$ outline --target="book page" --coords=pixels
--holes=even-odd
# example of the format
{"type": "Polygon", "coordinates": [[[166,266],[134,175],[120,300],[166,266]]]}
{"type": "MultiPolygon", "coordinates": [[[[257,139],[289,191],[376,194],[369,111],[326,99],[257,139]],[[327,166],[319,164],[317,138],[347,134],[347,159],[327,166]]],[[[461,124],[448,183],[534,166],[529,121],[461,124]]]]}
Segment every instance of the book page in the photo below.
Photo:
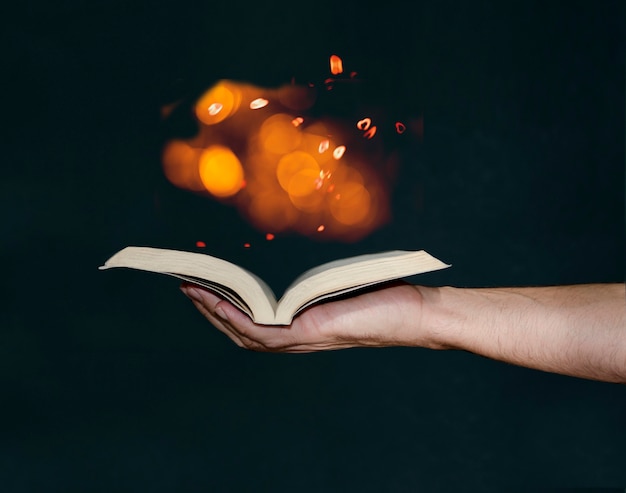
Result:
{"type": "MultiPolygon", "coordinates": [[[[241,301],[234,303],[241,307],[248,307],[244,311],[248,312],[257,323],[272,324],[277,304],[275,296],[271,289],[264,281],[241,267],[221,259],[204,254],[146,247],[127,247],[111,257],[100,269],[106,269],[116,267],[124,267],[164,274],[186,279],[198,283],[192,279],[207,281],[207,287],[216,290],[216,286],[222,286],[227,289],[219,292],[224,295],[229,290],[237,294],[241,301]]],[[[232,294],[226,298],[237,301],[232,294]]]]}
{"type": "Polygon", "coordinates": [[[234,291],[220,284],[195,277],[182,275],[174,273],[165,273],[175,277],[176,277],[189,283],[203,287],[228,300],[251,318],[254,319],[252,311],[242,298],[234,291]]]}
{"type": "Polygon", "coordinates": [[[309,305],[323,299],[364,287],[392,280],[450,267],[424,251],[391,251],[376,254],[366,255],[330,262],[309,270],[296,279],[289,287],[279,302],[276,312],[276,324],[289,324],[294,314],[309,305]]]}

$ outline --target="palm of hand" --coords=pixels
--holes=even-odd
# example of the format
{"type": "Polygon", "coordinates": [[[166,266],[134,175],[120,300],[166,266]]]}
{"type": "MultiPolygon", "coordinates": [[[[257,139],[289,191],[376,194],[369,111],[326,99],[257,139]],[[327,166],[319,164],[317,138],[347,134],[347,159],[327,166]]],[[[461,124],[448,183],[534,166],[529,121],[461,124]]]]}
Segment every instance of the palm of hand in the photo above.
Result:
{"type": "Polygon", "coordinates": [[[361,294],[312,306],[295,318],[290,326],[270,326],[254,324],[250,318],[231,304],[206,290],[185,284],[180,288],[192,301],[198,310],[217,328],[241,347],[257,351],[298,353],[358,347],[378,347],[404,345],[423,345],[420,340],[421,310],[422,299],[418,288],[404,283],[395,283],[366,291],[361,294]]]}

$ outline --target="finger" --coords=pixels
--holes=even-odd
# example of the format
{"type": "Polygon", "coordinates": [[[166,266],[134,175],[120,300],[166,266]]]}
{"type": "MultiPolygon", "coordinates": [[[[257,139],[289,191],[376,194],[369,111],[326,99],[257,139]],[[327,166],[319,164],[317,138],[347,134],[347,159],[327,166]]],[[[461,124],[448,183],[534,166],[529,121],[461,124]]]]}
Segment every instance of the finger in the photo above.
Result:
{"type": "Polygon", "coordinates": [[[247,342],[239,334],[217,317],[210,312],[203,304],[197,301],[192,299],[191,301],[201,314],[215,327],[221,332],[234,342],[237,346],[242,347],[247,347],[247,342]]]}
{"type": "Polygon", "coordinates": [[[219,330],[225,334],[239,346],[244,348],[245,344],[241,337],[219,317],[215,313],[215,306],[222,300],[212,293],[207,292],[203,296],[200,291],[188,285],[182,285],[181,290],[192,302],[201,314],[219,330]]]}
{"type": "Polygon", "coordinates": [[[250,317],[232,304],[209,291],[192,285],[182,285],[181,289],[194,303],[197,309],[219,330],[225,334],[239,346],[256,351],[275,352],[308,352],[346,348],[355,346],[351,341],[342,340],[320,333],[319,326],[314,317],[310,317],[311,313],[320,310],[325,311],[324,307],[312,308],[303,316],[295,318],[291,326],[276,326],[255,324],[250,317]]]}
{"type": "Polygon", "coordinates": [[[256,350],[269,351],[275,352],[282,351],[291,346],[299,344],[295,337],[295,334],[292,328],[288,326],[279,326],[255,324],[249,316],[241,311],[229,302],[222,300],[215,305],[215,312],[220,317],[224,324],[229,326],[245,341],[249,341],[248,348],[256,350]]]}
{"type": "Polygon", "coordinates": [[[227,334],[232,340],[239,339],[246,347],[257,350],[278,351],[300,343],[294,337],[294,331],[285,326],[272,326],[255,324],[250,317],[232,304],[224,300],[210,291],[189,285],[182,285],[181,289],[194,303],[200,312],[219,329],[227,334]]]}

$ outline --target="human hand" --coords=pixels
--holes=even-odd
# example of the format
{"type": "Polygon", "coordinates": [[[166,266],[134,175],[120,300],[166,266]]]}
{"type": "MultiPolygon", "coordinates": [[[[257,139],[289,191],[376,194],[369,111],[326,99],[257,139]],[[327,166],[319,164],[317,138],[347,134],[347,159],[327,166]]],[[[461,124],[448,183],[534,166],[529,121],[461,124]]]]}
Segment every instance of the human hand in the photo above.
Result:
{"type": "Polygon", "coordinates": [[[417,287],[404,283],[395,283],[370,290],[358,295],[314,305],[296,316],[290,326],[271,326],[254,324],[249,317],[229,302],[202,288],[184,283],[180,289],[188,296],[199,311],[217,328],[241,347],[257,351],[298,353],[358,347],[413,346],[436,347],[422,327],[422,297],[417,287]]]}

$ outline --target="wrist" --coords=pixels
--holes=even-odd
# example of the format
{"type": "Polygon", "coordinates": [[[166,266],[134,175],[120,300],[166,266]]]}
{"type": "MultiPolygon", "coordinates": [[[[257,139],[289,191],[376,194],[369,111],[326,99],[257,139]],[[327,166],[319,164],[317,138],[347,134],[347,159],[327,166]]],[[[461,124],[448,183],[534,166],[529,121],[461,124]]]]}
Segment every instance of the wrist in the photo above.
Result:
{"type": "Polygon", "coordinates": [[[421,310],[420,331],[423,335],[423,341],[422,346],[432,349],[442,350],[457,349],[463,349],[460,339],[459,329],[462,324],[462,314],[453,308],[459,303],[457,299],[461,293],[461,289],[447,286],[443,287],[436,287],[414,286],[419,293],[422,301],[421,310]]]}

